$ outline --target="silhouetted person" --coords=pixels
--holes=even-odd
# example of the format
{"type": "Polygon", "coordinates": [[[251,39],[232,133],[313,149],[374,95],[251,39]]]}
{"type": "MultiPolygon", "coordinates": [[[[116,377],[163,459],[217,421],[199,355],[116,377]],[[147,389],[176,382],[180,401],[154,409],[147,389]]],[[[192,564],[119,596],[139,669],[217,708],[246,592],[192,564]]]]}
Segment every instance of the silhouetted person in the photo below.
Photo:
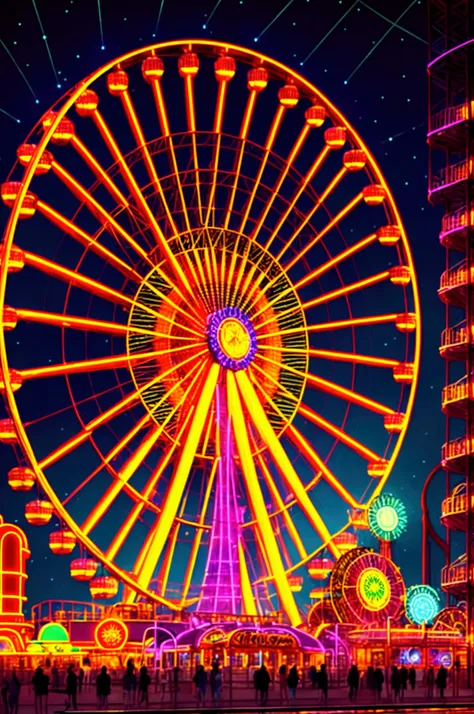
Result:
{"type": "Polygon", "coordinates": [[[256,677],[255,681],[256,689],[259,693],[260,701],[263,705],[267,702],[268,698],[268,693],[270,681],[270,676],[265,665],[262,664],[260,668],[256,671],[256,677]]]}
{"type": "Polygon", "coordinates": [[[408,675],[408,679],[410,683],[411,689],[412,691],[415,690],[416,682],[416,671],[413,665],[409,670],[408,675]]]}
{"type": "Polygon", "coordinates": [[[35,714],[46,714],[47,710],[47,706],[49,682],[49,677],[44,672],[42,668],[38,667],[35,672],[32,681],[35,699],[35,714]]]}
{"type": "Polygon", "coordinates": [[[316,668],[313,664],[309,670],[309,677],[311,684],[312,689],[315,689],[317,685],[318,676],[316,668]]]}
{"type": "Polygon", "coordinates": [[[447,671],[442,664],[438,671],[436,679],[436,685],[439,690],[440,698],[444,700],[444,692],[446,688],[447,682],[447,671]]]}
{"type": "Polygon", "coordinates": [[[404,664],[400,669],[400,699],[404,701],[404,698],[405,692],[407,688],[408,678],[408,671],[404,664]]]}
{"type": "Polygon", "coordinates": [[[349,699],[356,699],[359,687],[360,675],[357,667],[354,663],[350,668],[347,679],[347,683],[349,687],[349,699]]]}
{"type": "Polygon", "coordinates": [[[139,703],[141,706],[144,702],[148,708],[149,703],[148,696],[148,689],[151,683],[151,679],[148,673],[147,666],[142,666],[140,670],[140,675],[138,685],[139,699],[139,703]]]}
{"type": "Polygon", "coordinates": [[[18,714],[19,701],[21,686],[21,684],[16,674],[16,670],[13,668],[9,683],[8,692],[8,705],[10,714],[18,714]]]}
{"type": "Polygon", "coordinates": [[[213,664],[210,676],[210,682],[211,694],[213,701],[220,701],[221,697],[222,687],[222,673],[220,669],[217,661],[213,663],[213,664]]]}
{"type": "Polygon", "coordinates": [[[100,673],[96,680],[96,688],[98,704],[98,709],[108,709],[108,698],[111,693],[111,678],[107,671],[107,666],[102,666],[100,673]]]}
{"type": "Polygon", "coordinates": [[[289,693],[289,698],[295,701],[296,695],[296,690],[299,682],[299,678],[296,665],[293,665],[290,670],[287,680],[287,684],[289,693]]]}
{"type": "Polygon", "coordinates": [[[286,665],[282,664],[279,669],[279,674],[280,696],[280,703],[284,702],[282,701],[288,702],[288,695],[287,674],[287,670],[286,665]]]}
{"type": "Polygon", "coordinates": [[[137,684],[137,680],[136,675],[134,669],[133,661],[129,660],[127,664],[126,672],[122,680],[123,691],[124,707],[125,709],[133,707],[135,696],[135,692],[137,684]]]}
{"type": "Polygon", "coordinates": [[[400,697],[401,679],[400,673],[396,665],[392,665],[392,671],[390,680],[390,684],[393,695],[393,701],[395,702],[399,701],[400,697]]]}
{"type": "Polygon", "coordinates": [[[427,691],[427,695],[429,699],[433,699],[434,690],[435,678],[434,669],[433,667],[429,667],[426,678],[427,691]]]}
{"type": "Polygon", "coordinates": [[[321,699],[327,701],[328,695],[328,676],[325,663],[320,665],[320,670],[317,674],[317,678],[318,686],[321,691],[321,699]]]}
{"type": "Polygon", "coordinates": [[[67,697],[66,706],[66,710],[72,707],[73,710],[77,710],[77,699],[76,701],[77,693],[78,679],[76,674],[74,670],[74,665],[71,664],[67,670],[66,683],[66,693],[67,697]]]}
{"type": "Polygon", "coordinates": [[[374,684],[374,695],[376,692],[377,699],[381,699],[384,681],[384,675],[381,668],[377,667],[374,672],[373,678],[374,684]]]}
{"type": "Polygon", "coordinates": [[[195,675],[193,681],[196,687],[196,691],[198,700],[201,705],[205,702],[207,683],[207,675],[203,665],[199,665],[199,666],[195,675]]]}

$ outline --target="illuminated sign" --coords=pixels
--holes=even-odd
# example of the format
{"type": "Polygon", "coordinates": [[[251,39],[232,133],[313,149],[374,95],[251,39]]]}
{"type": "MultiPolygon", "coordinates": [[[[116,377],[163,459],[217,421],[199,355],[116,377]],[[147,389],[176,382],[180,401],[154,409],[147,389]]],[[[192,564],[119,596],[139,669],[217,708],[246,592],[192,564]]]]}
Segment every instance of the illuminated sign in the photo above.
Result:
{"type": "Polygon", "coordinates": [[[122,621],[115,618],[110,618],[98,623],[98,624],[94,632],[94,638],[97,645],[104,650],[115,650],[122,649],[128,640],[128,629],[122,621]]]}
{"type": "Polygon", "coordinates": [[[201,644],[213,644],[221,641],[226,639],[227,635],[221,630],[217,629],[209,632],[204,635],[201,640],[201,644]]]}
{"type": "Polygon", "coordinates": [[[286,633],[274,633],[251,630],[237,630],[231,634],[229,645],[230,647],[258,649],[263,648],[283,649],[285,648],[298,649],[298,644],[294,636],[286,633]]]}

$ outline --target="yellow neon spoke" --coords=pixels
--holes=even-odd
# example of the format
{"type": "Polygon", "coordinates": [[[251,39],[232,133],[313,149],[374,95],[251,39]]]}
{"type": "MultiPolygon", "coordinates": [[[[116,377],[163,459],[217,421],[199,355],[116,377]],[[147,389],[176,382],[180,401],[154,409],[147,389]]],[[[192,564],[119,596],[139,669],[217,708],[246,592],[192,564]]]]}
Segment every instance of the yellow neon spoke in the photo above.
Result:
{"type": "MultiPolygon", "coordinates": [[[[301,308],[305,310],[310,309],[317,306],[359,291],[388,279],[391,271],[387,270],[350,284],[341,287],[330,292],[324,293],[319,296],[301,304],[301,308]]],[[[256,325],[256,332],[265,326],[274,322],[278,323],[278,320],[299,311],[300,307],[297,305],[277,314],[274,314],[271,318],[256,325]]],[[[268,306],[260,311],[260,314],[269,308],[268,306]]],[[[273,304],[277,303],[279,299],[274,299],[273,304]]]]}
{"type": "MultiPolygon", "coordinates": [[[[183,582],[183,589],[181,602],[183,606],[188,596],[193,574],[201,543],[203,533],[203,529],[198,529],[195,534],[183,582]]],[[[204,525],[206,519],[208,507],[214,483],[219,461],[218,458],[215,458],[212,467],[206,489],[200,515],[198,520],[200,525],[204,525]]]]}
{"type": "Polygon", "coordinates": [[[375,242],[377,238],[377,234],[373,233],[356,243],[330,259],[309,273],[294,284],[294,288],[297,290],[312,282],[343,261],[375,242]]]}
{"type": "Polygon", "coordinates": [[[257,223],[252,232],[251,240],[258,240],[258,235],[272,207],[295,160],[297,158],[310,131],[310,127],[309,124],[305,123],[298,136],[285,162],[284,168],[281,172],[273,188],[270,198],[266,204],[257,223]]]}
{"type": "Polygon", "coordinates": [[[226,374],[227,380],[227,400],[242,471],[252,511],[257,522],[256,530],[260,537],[261,549],[265,553],[269,568],[269,572],[273,575],[281,606],[287,614],[292,626],[297,626],[301,624],[302,620],[288,583],[278,547],[260,486],[251,451],[248,434],[236,381],[244,372],[239,372],[235,374],[229,369],[226,374]]]}
{"type": "Polygon", "coordinates": [[[59,448],[52,452],[39,463],[39,467],[44,469],[71,452],[78,446],[86,441],[96,428],[104,424],[128,408],[140,398],[140,394],[161,381],[178,369],[185,366],[208,352],[207,348],[198,353],[189,357],[165,371],[129,394],[107,410],[103,412],[97,417],[86,424],[83,430],[63,444],[59,448]]]}
{"type": "Polygon", "coordinates": [[[220,81],[218,89],[218,93],[215,114],[214,127],[213,131],[216,135],[216,145],[214,149],[214,153],[212,170],[212,179],[208,199],[208,205],[205,220],[205,225],[208,226],[211,214],[214,208],[217,179],[221,143],[222,137],[221,133],[228,82],[226,81],[220,81]]]}
{"type": "Polygon", "coordinates": [[[91,212],[111,235],[115,238],[114,231],[135,251],[137,255],[147,263],[153,269],[154,263],[150,258],[147,250],[141,247],[134,239],[103,207],[68,171],[55,160],[52,163],[52,168],[55,173],[77,198],[87,206],[91,212]]]}
{"type": "MultiPolygon", "coordinates": [[[[137,362],[148,361],[158,356],[169,354],[169,349],[164,350],[159,350],[120,355],[103,358],[99,358],[39,367],[22,370],[17,370],[23,380],[52,377],[60,375],[73,374],[85,372],[121,368],[127,367],[137,362]]],[[[189,351],[198,347],[205,346],[205,341],[191,345],[187,345],[173,348],[173,353],[184,351],[189,351]]]]}
{"type": "MultiPolygon", "coordinates": [[[[108,559],[113,560],[127,538],[144,509],[149,506],[149,500],[152,496],[163,473],[171,461],[175,451],[180,444],[193,412],[193,406],[191,406],[186,415],[175,439],[161,459],[149,478],[141,495],[140,502],[136,503],[132,510],[123,524],[117,532],[115,537],[108,549],[106,554],[108,559]]],[[[201,376],[208,361],[204,361],[199,367],[194,377],[186,389],[180,404],[178,408],[188,396],[198,380],[201,376]]],[[[189,375],[195,370],[197,366],[191,368],[189,375]]],[[[174,408],[172,416],[177,412],[174,408]]]]}
{"type": "Polygon", "coordinates": [[[112,180],[100,163],[88,149],[76,134],[71,137],[70,143],[94,174],[100,180],[119,206],[129,207],[127,199],[112,180]]]}
{"type": "Polygon", "coordinates": [[[188,130],[191,134],[192,142],[192,150],[194,167],[196,191],[198,202],[199,219],[201,224],[203,223],[203,213],[199,169],[199,164],[196,137],[196,122],[194,98],[194,80],[191,76],[187,75],[184,79],[185,92],[186,110],[188,130]]]}
{"type": "Polygon", "coordinates": [[[394,313],[392,314],[385,314],[360,318],[351,318],[344,320],[330,322],[320,323],[316,325],[305,326],[280,330],[259,336],[258,341],[285,335],[304,333],[311,333],[329,330],[336,330],[348,328],[378,324],[383,324],[396,321],[398,314],[394,313]]]}
{"type": "MultiPolygon", "coordinates": [[[[363,200],[363,194],[361,192],[356,196],[335,216],[328,222],[324,228],[299,251],[295,257],[285,264],[284,270],[288,271],[305,255],[328,233],[347,215],[363,200]]],[[[289,243],[285,243],[284,247],[277,256],[277,260],[280,261],[283,254],[287,249],[289,243]]]]}
{"type": "MultiPolygon", "coordinates": [[[[362,507],[354,498],[350,492],[342,485],[328,467],[324,466],[324,469],[317,468],[317,477],[314,481],[315,486],[319,479],[320,473],[325,479],[341,497],[347,503],[354,508],[362,507]]],[[[340,439],[349,445],[355,450],[365,450],[364,454],[366,459],[368,451],[365,447],[354,440],[329,422],[321,418],[318,423],[318,426],[326,425],[326,430],[333,435],[338,434],[340,439]]],[[[290,422],[261,385],[252,375],[252,379],[257,389],[261,392],[265,399],[279,416],[285,421],[288,426],[291,426],[290,422]]],[[[297,402],[295,396],[272,378],[271,381],[277,384],[285,393],[288,398],[292,398],[292,401],[297,402]]],[[[306,409],[306,414],[307,418],[313,417],[315,419],[319,417],[316,413],[306,409]]],[[[264,371],[255,364],[253,365],[261,374],[266,376],[264,371]]],[[[374,461],[380,459],[374,454],[374,461]]],[[[310,490],[308,486],[305,490],[308,492],[310,490]]],[[[289,503],[286,507],[289,508],[289,503]]]]}
{"type": "MultiPolygon", "coordinates": [[[[298,354],[306,356],[337,361],[353,363],[392,369],[401,363],[397,360],[377,357],[355,353],[325,350],[310,348],[279,347],[278,350],[283,353],[298,354]]],[[[260,345],[258,350],[275,350],[274,346],[266,345],[260,345]]]]}
{"type": "MultiPolygon", "coordinates": [[[[265,249],[268,250],[284,224],[288,219],[296,204],[305,191],[308,185],[313,179],[324,162],[331,150],[329,146],[326,143],[325,145],[309,169],[291,200],[290,203],[270,235],[265,245],[265,249]]],[[[279,260],[280,256],[276,259],[279,260]]]]}
{"type": "MultiPolygon", "coordinates": [[[[245,371],[242,370],[236,373],[236,379],[241,395],[248,410],[253,423],[260,436],[268,448],[274,462],[286,483],[288,490],[292,492],[312,525],[323,541],[330,539],[330,533],[306,491],[286,452],[274,431],[268,419],[252,384],[245,371]]],[[[339,555],[338,548],[332,544],[331,549],[335,556],[339,555]]]]}
{"type": "Polygon", "coordinates": [[[97,239],[84,231],[50,206],[39,199],[36,206],[39,212],[59,228],[76,240],[82,245],[99,255],[106,262],[112,265],[124,275],[132,280],[136,283],[141,283],[142,277],[126,262],[121,259],[112,252],[100,244],[97,239]]]}
{"type": "Polygon", "coordinates": [[[268,486],[276,507],[282,516],[290,536],[300,557],[304,559],[307,555],[306,550],[289,512],[285,507],[285,504],[279,492],[272,475],[268,467],[262,454],[260,452],[257,457],[261,471],[268,486]]]}
{"type": "Polygon", "coordinates": [[[294,233],[290,237],[279,253],[280,259],[283,255],[294,242],[304,228],[312,219],[318,210],[344,177],[348,170],[344,167],[339,170],[339,171],[334,177],[320,196],[318,200],[294,233]]]}
{"type": "Polygon", "coordinates": [[[368,398],[352,390],[341,386],[333,382],[319,377],[313,374],[301,371],[279,362],[263,355],[260,355],[261,359],[275,365],[284,370],[306,380],[310,385],[326,393],[332,394],[334,396],[346,400],[380,414],[395,414],[394,410],[374,400],[368,398]]]}
{"type": "Polygon", "coordinates": [[[140,568],[136,570],[137,583],[142,587],[147,588],[152,577],[178,511],[180,499],[189,476],[212,400],[219,376],[220,368],[217,363],[213,363],[209,370],[194,413],[185,444],[182,448],[174,473],[163,500],[161,513],[150,533],[144,546],[145,556],[140,568]]]}
{"type": "Polygon", "coordinates": [[[249,93],[240,133],[240,139],[241,143],[237,159],[234,163],[233,170],[234,179],[223,223],[224,230],[228,228],[234,205],[244,155],[245,151],[246,141],[257,97],[257,92],[253,90],[249,93]]]}
{"type": "Polygon", "coordinates": [[[242,543],[242,539],[240,536],[238,543],[238,556],[239,566],[240,582],[242,594],[243,608],[243,614],[255,616],[257,613],[256,603],[254,598],[246,560],[244,548],[242,543]]]}

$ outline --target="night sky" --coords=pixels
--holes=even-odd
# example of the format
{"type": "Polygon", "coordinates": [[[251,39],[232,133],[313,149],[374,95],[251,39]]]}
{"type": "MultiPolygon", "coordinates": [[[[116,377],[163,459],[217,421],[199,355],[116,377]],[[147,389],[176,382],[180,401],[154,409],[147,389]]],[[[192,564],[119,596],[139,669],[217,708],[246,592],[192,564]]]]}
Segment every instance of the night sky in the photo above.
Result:
{"type": "MultiPolygon", "coordinates": [[[[396,544],[394,552],[409,586],[421,581],[421,543],[420,496],[424,479],[439,461],[445,421],[439,408],[445,370],[437,352],[445,311],[436,294],[445,258],[438,240],[441,212],[427,204],[426,90],[427,32],[426,9],[423,2],[403,0],[385,2],[341,0],[266,0],[171,1],[111,0],[4,0],[0,12],[0,75],[3,81],[0,102],[0,173],[4,181],[15,160],[15,150],[48,107],[65,91],[100,65],[129,50],[158,41],[190,37],[217,39],[255,48],[301,72],[324,93],[348,119],[371,149],[393,192],[408,233],[418,275],[423,321],[423,347],[420,380],[412,419],[403,448],[386,488],[406,502],[410,527],[396,544]]],[[[87,588],[80,589],[68,576],[68,560],[52,556],[47,545],[47,530],[25,526],[32,548],[28,588],[30,602],[52,597],[87,599],[87,588]]],[[[25,527],[23,513],[24,498],[9,491],[5,474],[14,464],[10,448],[2,446],[3,477],[0,481],[0,513],[25,527]]],[[[9,212],[3,208],[1,216],[2,228],[9,212]]],[[[436,514],[438,503],[431,503],[432,514],[436,514]]]]}

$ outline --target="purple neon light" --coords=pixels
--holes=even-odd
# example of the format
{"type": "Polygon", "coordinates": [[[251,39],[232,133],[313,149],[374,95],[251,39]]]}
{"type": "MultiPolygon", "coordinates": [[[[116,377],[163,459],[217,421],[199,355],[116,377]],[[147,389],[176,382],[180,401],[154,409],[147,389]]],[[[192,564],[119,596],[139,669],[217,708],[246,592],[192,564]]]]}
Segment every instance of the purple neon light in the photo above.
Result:
{"type": "Polygon", "coordinates": [[[217,311],[210,316],[208,320],[207,330],[209,343],[212,352],[221,366],[236,371],[248,367],[254,357],[257,350],[257,340],[255,331],[249,318],[243,311],[236,307],[226,307],[217,311]],[[229,318],[234,318],[240,322],[244,326],[248,333],[250,338],[250,344],[247,354],[242,358],[238,360],[233,359],[226,355],[220,346],[218,337],[219,329],[224,321],[229,318]]]}
{"type": "Polygon", "coordinates": [[[430,62],[427,66],[428,70],[429,69],[437,62],[441,60],[448,55],[464,47],[473,42],[474,42],[474,38],[472,38],[455,47],[448,50],[437,57],[430,62]]]}
{"type": "Polygon", "coordinates": [[[242,610],[242,599],[238,553],[238,546],[240,535],[240,511],[237,501],[233,435],[230,417],[228,411],[225,384],[218,384],[216,391],[216,417],[219,436],[220,454],[215,488],[213,522],[210,536],[208,556],[200,599],[196,610],[205,613],[214,613],[239,614],[242,610]]]}
{"type": "Polygon", "coordinates": [[[469,119],[466,117],[467,118],[462,118],[442,126],[429,132],[428,131],[427,137],[430,137],[436,134],[441,134],[450,128],[465,122],[469,119]]]}

